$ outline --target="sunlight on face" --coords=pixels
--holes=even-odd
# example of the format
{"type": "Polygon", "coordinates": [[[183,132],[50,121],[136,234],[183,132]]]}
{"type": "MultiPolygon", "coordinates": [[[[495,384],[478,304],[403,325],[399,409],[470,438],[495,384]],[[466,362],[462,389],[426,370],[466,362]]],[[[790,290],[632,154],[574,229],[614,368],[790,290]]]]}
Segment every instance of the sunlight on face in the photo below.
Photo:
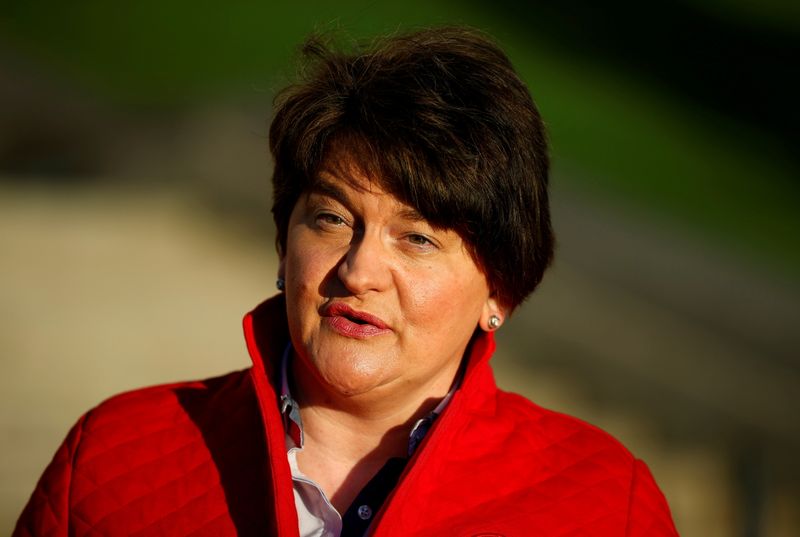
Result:
{"type": "Polygon", "coordinates": [[[485,274],[477,267],[460,236],[453,231],[434,228],[413,209],[379,187],[351,165],[322,169],[315,188],[300,197],[290,217],[285,254],[281,261],[281,274],[285,279],[289,328],[300,366],[312,374],[321,389],[348,396],[374,393],[382,396],[406,393],[441,397],[449,388],[474,329],[496,309],[485,274]]]}

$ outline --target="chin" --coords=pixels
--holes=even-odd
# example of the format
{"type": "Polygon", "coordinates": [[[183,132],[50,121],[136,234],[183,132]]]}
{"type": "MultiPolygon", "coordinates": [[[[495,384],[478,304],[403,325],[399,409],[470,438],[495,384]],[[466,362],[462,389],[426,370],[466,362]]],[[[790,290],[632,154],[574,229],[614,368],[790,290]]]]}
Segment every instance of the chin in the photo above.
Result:
{"type": "Polygon", "coordinates": [[[334,363],[318,364],[318,371],[325,382],[335,391],[345,396],[358,396],[369,392],[387,383],[390,376],[385,368],[386,364],[381,359],[366,359],[349,356],[336,359],[334,363]]]}

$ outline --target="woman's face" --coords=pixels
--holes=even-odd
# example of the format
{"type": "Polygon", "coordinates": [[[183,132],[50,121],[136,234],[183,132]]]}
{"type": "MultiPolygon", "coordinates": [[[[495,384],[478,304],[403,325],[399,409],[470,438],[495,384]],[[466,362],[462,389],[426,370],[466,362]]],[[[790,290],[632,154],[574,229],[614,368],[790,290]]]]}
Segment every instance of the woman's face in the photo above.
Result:
{"type": "Polygon", "coordinates": [[[433,228],[413,209],[372,183],[353,166],[323,167],[315,188],[300,197],[290,217],[285,253],[280,263],[280,275],[284,277],[289,329],[302,370],[311,371],[323,384],[343,395],[359,395],[375,390],[380,394],[397,393],[443,395],[451,383],[471,335],[479,324],[487,330],[489,315],[501,313],[482,271],[477,267],[458,233],[433,228]]]}

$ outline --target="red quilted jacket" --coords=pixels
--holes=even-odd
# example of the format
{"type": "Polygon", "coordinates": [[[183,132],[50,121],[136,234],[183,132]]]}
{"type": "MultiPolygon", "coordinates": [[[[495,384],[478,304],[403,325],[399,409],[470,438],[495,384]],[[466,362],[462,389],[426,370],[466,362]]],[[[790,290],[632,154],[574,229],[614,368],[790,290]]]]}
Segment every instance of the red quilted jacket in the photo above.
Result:
{"type": "MultiPolygon", "coordinates": [[[[271,375],[288,338],[282,297],[267,301],[245,317],[246,341],[254,363],[251,369],[204,381],[173,384],[137,390],[111,398],[83,416],[69,433],[39,482],[15,529],[14,536],[153,535],[245,535],[297,537],[298,529],[283,429],[271,375]]],[[[677,536],[667,504],[645,465],[607,434],[576,419],[540,408],[520,396],[497,390],[488,361],[495,347],[490,333],[474,342],[462,386],[429,433],[372,525],[372,536],[677,536]]]]}

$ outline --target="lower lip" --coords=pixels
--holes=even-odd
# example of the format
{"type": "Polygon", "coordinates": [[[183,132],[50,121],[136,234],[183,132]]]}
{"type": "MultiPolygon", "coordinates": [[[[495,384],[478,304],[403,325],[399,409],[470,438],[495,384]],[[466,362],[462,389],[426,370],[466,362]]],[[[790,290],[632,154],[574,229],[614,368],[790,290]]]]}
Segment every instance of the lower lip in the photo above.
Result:
{"type": "Polygon", "coordinates": [[[324,317],[324,321],[336,332],[344,336],[359,339],[364,339],[392,332],[387,328],[380,328],[370,324],[362,324],[356,323],[345,317],[341,316],[331,316],[329,317],[324,317]]]}

